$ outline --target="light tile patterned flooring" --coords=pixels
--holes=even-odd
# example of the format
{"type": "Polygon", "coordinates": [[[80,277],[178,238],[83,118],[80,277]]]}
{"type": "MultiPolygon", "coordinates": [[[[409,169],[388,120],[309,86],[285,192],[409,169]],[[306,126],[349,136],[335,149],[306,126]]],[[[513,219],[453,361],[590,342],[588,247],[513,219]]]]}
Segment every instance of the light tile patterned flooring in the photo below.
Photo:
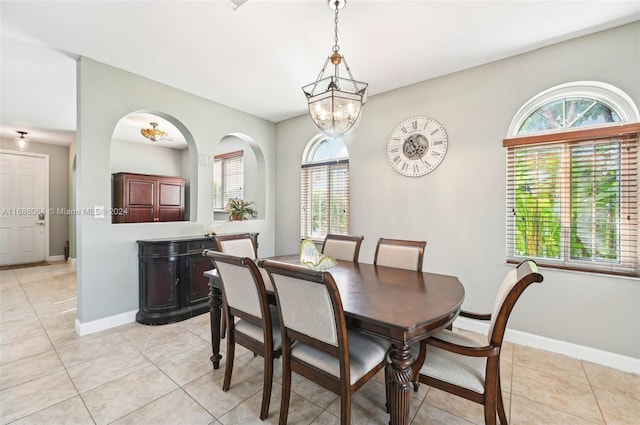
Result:
{"type": "MultiPolygon", "coordinates": [[[[226,393],[221,390],[224,362],[219,370],[213,371],[210,361],[210,330],[207,314],[174,324],[154,327],[134,323],[80,338],[74,331],[76,282],[74,266],[64,263],[47,266],[0,271],[1,311],[0,424],[246,424],[277,423],[281,385],[279,361],[277,365],[269,417],[263,422],[258,419],[262,382],[262,360],[239,347],[230,390],[226,393]]],[[[524,346],[506,344],[502,356],[503,385],[508,416],[513,425],[526,424],[638,424],[640,416],[640,376],[524,346]]],[[[422,385],[417,393],[413,393],[411,410],[412,424],[483,424],[481,406],[422,385]]],[[[294,375],[289,424],[339,424],[339,401],[335,395],[294,375]]],[[[388,416],[384,411],[384,387],[381,373],[357,392],[353,400],[352,424],[388,424],[388,416]]]]}

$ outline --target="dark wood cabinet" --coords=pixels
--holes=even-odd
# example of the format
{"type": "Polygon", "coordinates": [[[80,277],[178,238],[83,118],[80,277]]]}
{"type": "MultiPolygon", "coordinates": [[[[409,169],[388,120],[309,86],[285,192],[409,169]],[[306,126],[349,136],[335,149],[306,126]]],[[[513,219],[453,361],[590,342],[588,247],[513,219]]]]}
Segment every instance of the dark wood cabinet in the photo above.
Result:
{"type": "Polygon", "coordinates": [[[186,180],[179,177],[162,176],[127,173],[113,173],[112,202],[113,212],[112,223],[130,223],[153,222],[183,221],[185,214],[185,192],[186,180]]]}
{"type": "Polygon", "coordinates": [[[213,264],[209,258],[201,254],[206,249],[216,249],[215,241],[206,237],[181,237],[177,238],[142,240],[137,241],[138,245],[139,269],[139,310],[135,317],[137,321],[144,324],[164,324],[183,320],[203,313],[209,310],[208,304],[209,296],[208,280],[204,275],[205,271],[213,269],[213,264]]]}
{"type": "MultiPolygon", "coordinates": [[[[138,240],[139,276],[139,310],[136,316],[136,321],[143,324],[156,325],[180,321],[209,311],[209,299],[210,295],[209,278],[205,276],[205,272],[214,269],[212,261],[201,253],[206,249],[218,250],[214,239],[203,236],[185,237],[138,240]]],[[[257,233],[253,233],[252,237],[256,238],[257,247],[257,233]]]]}

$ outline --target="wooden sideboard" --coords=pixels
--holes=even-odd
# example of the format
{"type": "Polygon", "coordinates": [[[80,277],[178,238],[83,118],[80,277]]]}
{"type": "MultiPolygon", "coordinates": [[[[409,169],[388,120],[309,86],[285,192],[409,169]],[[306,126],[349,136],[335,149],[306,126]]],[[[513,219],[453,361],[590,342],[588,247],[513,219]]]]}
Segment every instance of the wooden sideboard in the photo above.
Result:
{"type": "MultiPolygon", "coordinates": [[[[180,321],[209,311],[209,279],[205,276],[205,272],[214,268],[212,260],[201,254],[206,249],[218,250],[214,239],[204,236],[195,237],[184,237],[138,240],[139,276],[139,310],[136,316],[136,321],[143,324],[154,325],[165,324],[180,321]]],[[[258,233],[250,233],[257,244],[258,233]]]]}

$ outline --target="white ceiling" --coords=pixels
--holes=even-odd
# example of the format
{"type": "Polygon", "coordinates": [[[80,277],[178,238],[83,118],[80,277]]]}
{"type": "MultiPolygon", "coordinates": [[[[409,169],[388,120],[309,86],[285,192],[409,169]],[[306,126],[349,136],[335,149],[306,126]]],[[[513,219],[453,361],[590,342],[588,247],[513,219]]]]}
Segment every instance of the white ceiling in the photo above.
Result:
{"type": "MultiPolygon", "coordinates": [[[[0,0],[1,51],[0,137],[14,137],[17,130],[28,131],[31,139],[38,142],[68,144],[75,138],[76,118],[75,61],[80,54],[275,122],[306,112],[306,102],[300,87],[315,80],[333,45],[333,12],[324,0],[249,0],[235,11],[228,0],[103,0],[58,1],[0,0]]],[[[458,71],[640,19],[640,1],[600,0],[596,1],[416,0],[349,0],[339,17],[339,43],[356,79],[369,82],[369,96],[442,75],[458,71]]],[[[140,133],[138,127],[130,129],[129,134],[140,133]]]]}

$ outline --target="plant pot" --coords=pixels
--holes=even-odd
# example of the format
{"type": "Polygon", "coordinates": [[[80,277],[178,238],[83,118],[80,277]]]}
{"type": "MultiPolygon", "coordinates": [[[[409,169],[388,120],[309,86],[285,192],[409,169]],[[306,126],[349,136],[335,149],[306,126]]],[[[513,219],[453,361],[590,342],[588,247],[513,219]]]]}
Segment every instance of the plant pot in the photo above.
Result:
{"type": "Polygon", "coordinates": [[[234,221],[242,221],[243,219],[243,215],[240,213],[232,213],[231,216],[231,220],[234,221]]]}

